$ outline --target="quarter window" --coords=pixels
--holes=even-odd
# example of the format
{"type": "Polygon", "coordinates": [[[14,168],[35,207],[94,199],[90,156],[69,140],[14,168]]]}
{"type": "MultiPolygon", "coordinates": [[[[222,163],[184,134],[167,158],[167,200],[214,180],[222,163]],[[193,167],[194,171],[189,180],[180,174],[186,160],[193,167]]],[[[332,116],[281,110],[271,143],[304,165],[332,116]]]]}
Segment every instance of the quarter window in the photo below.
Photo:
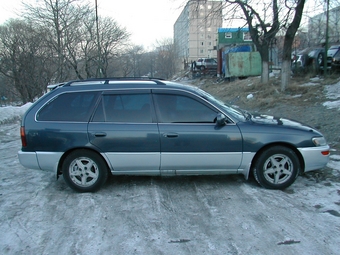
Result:
{"type": "Polygon", "coordinates": [[[93,107],[95,103],[97,92],[74,92],[72,93],[65,93],[60,95],[56,97],[43,107],[37,114],[36,119],[39,121],[58,121],[81,122],[86,122],[89,120],[93,107]]]}

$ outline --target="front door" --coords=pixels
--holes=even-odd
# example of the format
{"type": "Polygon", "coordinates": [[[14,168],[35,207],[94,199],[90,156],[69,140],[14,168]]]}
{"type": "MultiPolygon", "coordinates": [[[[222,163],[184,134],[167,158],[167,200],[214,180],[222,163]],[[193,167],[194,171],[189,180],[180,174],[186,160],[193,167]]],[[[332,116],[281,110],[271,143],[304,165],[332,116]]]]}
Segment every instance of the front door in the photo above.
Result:
{"type": "Polygon", "coordinates": [[[165,93],[161,90],[153,90],[153,94],[159,126],[161,146],[161,171],[165,172],[175,170],[177,174],[214,173],[232,172],[236,173],[242,159],[242,141],[240,132],[238,128],[234,123],[221,126],[216,125],[215,121],[218,111],[214,107],[200,99],[188,93],[175,93],[169,94],[170,92],[165,93]]]}

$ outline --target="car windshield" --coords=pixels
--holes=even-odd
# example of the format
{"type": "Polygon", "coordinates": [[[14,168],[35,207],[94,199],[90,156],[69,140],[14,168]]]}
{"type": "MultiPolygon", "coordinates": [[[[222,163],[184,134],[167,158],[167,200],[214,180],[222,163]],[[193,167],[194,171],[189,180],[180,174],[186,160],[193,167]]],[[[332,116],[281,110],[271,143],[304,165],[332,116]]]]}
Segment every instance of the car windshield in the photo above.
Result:
{"type": "Polygon", "coordinates": [[[337,48],[331,48],[329,49],[327,54],[329,55],[327,56],[332,56],[338,51],[339,47],[335,47],[337,48]]]}

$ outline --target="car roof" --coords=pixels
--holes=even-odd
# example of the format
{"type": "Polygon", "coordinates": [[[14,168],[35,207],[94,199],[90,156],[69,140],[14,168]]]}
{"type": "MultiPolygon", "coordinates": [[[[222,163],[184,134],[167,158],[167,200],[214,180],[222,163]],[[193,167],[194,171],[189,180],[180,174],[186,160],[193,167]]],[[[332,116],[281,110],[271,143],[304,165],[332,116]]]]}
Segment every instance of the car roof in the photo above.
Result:
{"type": "Polygon", "coordinates": [[[198,88],[191,85],[187,85],[175,82],[165,80],[161,79],[144,77],[139,78],[131,77],[133,78],[125,77],[116,77],[112,78],[94,78],[82,80],[74,80],[62,83],[52,84],[47,86],[49,90],[53,90],[57,88],[62,88],[66,90],[71,91],[94,89],[98,90],[105,89],[136,89],[140,88],[147,89],[145,88],[154,89],[160,88],[175,89],[180,89],[189,91],[193,92],[197,94],[198,88]]]}

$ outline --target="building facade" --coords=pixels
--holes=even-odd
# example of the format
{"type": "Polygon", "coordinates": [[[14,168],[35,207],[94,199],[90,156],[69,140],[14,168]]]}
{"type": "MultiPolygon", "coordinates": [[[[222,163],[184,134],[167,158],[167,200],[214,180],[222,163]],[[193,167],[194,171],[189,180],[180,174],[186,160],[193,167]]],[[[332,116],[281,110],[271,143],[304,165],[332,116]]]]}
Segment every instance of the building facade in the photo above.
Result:
{"type": "Polygon", "coordinates": [[[218,28],[222,27],[222,1],[193,0],[189,0],[177,20],[174,25],[174,42],[178,56],[184,66],[200,58],[216,58],[217,54],[216,45],[217,47],[218,28]]]}
{"type": "MultiPolygon", "coordinates": [[[[309,38],[308,38],[311,45],[319,45],[325,42],[326,36],[325,37],[326,31],[326,12],[324,12],[310,18],[308,24],[308,29],[309,33],[308,34],[309,38]]],[[[328,39],[330,44],[339,43],[340,41],[340,7],[337,7],[330,10],[329,9],[329,14],[328,29],[329,27],[328,35],[328,39]]]]}

